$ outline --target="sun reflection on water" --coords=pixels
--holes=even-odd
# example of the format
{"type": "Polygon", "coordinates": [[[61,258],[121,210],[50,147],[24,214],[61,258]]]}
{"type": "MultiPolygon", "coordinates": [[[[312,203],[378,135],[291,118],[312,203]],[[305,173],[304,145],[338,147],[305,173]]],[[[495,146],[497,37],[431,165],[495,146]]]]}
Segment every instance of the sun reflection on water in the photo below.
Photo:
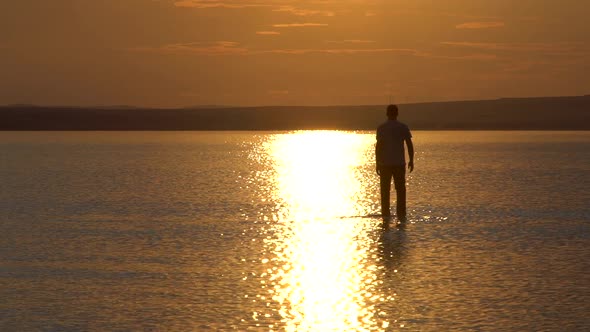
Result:
{"type": "Polygon", "coordinates": [[[365,137],[343,132],[301,132],[293,134],[277,136],[267,147],[274,159],[275,165],[277,190],[275,194],[279,200],[286,203],[287,210],[280,211],[282,219],[299,220],[305,220],[341,216],[355,215],[365,212],[363,208],[356,203],[362,193],[362,183],[355,174],[359,167],[364,165],[367,143],[365,137]]]}
{"type": "Polygon", "coordinates": [[[263,263],[274,265],[267,270],[269,277],[261,282],[278,308],[278,313],[286,330],[341,331],[379,330],[387,327],[387,322],[377,308],[378,303],[389,299],[379,291],[378,267],[373,259],[369,259],[375,247],[369,231],[375,226],[375,220],[351,217],[368,215],[370,207],[366,203],[366,182],[363,178],[373,141],[371,137],[354,133],[315,131],[277,135],[264,146],[273,163],[274,191],[270,196],[279,204],[274,216],[273,235],[265,240],[272,259],[264,258],[263,263]]]}

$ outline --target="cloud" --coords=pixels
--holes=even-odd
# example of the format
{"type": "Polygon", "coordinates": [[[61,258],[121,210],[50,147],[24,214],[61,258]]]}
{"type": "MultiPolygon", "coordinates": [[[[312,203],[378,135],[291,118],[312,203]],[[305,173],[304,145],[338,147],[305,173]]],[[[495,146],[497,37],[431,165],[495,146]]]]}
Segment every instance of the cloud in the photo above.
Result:
{"type": "MultiPolygon", "coordinates": [[[[462,55],[452,55],[436,54],[409,48],[357,48],[352,45],[370,45],[374,41],[366,40],[327,41],[330,43],[345,45],[350,45],[350,47],[334,48],[319,48],[251,49],[241,46],[239,43],[230,41],[198,42],[169,44],[157,47],[140,47],[128,49],[128,51],[162,54],[166,55],[181,54],[200,56],[230,56],[287,55],[295,56],[316,55],[348,55],[350,56],[368,54],[389,54],[421,58],[462,61],[494,61],[498,60],[498,56],[494,54],[488,54],[478,53],[462,55]]],[[[259,31],[258,34],[265,35],[275,35],[274,31],[259,31]]]]}
{"type": "Polygon", "coordinates": [[[338,49],[278,49],[259,51],[256,53],[265,54],[289,54],[294,55],[317,54],[356,54],[379,53],[396,53],[407,54],[417,56],[422,56],[426,55],[417,50],[413,49],[387,48],[370,48],[364,49],[346,48],[338,49]]]}
{"type": "Polygon", "coordinates": [[[214,55],[243,55],[248,53],[248,48],[239,47],[238,43],[230,41],[217,41],[208,43],[202,42],[184,43],[170,44],[159,47],[142,47],[129,49],[132,51],[171,54],[176,54],[185,53],[189,54],[213,56],[214,55]]]}
{"type": "Polygon", "coordinates": [[[291,6],[280,6],[277,8],[272,11],[279,12],[287,12],[297,16],[314,16],[314,15],[331,17],[336,15],[333,11],[321,10],[302,9],[291,6]]]}
{"type": "MultiPolygon", "coordinates": [[[[338,55],[352,55],[365,54],[388,53],[425,58],[457,60],[467,60],[486,61],[498,59],[496,55],[486,54],[472,54],[457,56],[453,56],[439,55],[421,51],[416,49],[400,48],[324,48],[311,49],[307,48],[253,50],[240,46],[240,43],[229,41],[218,41],[214,42],[205,42],[183,43],[169,44],[158,47],[140,47],[127,49],[130,51],[166,54],[186,54],[202,56],[226,56],[230,55],[245,56],[262,55],[266,54],[287,55],[308,55],[315,54],[338,55]]],[[[343,44],[347,43],[354,44],[368,44],[374,41],[354,40],[346,40],[335,43],[343,44]]],[[[260,31],[259,34],[266,35],[272,35],[274,31],[260,31]]]]}
{"type": "Polygon", "coordinates": [[[544,67],[553,63],[546,61],[538,61],[524,60],[522,61],[517,61],[508,64],[503,67],[503,72],[515,72],[513,73],[521,72],[525,72],[535,70],[541,67],[544,67]]]}
{"type": "MultiPolygon", "coordinates": [[[[241,46],[239,43],[231,41],[217,41],[213,42],[203,42],[181,43],[169,44],[157,47],[140,47],[127,49],[131,51],[165,54],[186,54],[204,56],[226,56],[230,55],[245,56],[249,56],[269,54],[284,55],[308,55],[315,54],[338,55],[351,55],[366,54],[387,53],[425,58],[456,60],[488,61],[498,59],[497,55],[491,54],[483,54],[479,53],[455,56],[435,54],[414,49],[408,48],[356,48],[352,47],[336,48],[312,48],[272,49],[251,49],[241,46]]],[[[328,41],[328,43],[356,45],[368,45],[374,42],[370,40],[355,40],[328,41]]],[[[281,34],[273,31],[259,31],[258,34],[265,35],[281,34]]]]}
{"type": "MultiPolygon", "coordinates": [[[[157,47],[140,47],[130,48],[126,50],[137,52],[144,52],[166,54],[189,54],[210,56],[225,55],[250,55],[273,54],[308,55],[309,54],[357,54],[380,53],[395,53],[424,57],[429,55],[416,49],[396,48],[327,48],[309,49],[305,48],[299,49],[265,49],[257,50],[249,49],[240,45],[239,43],[231,41],[216,41],[214,42],[198,42],[169,44],[157,47]]],[[[347,40],[346,42],[354,44],[369,42],[373,41],[353,40],[347,40]]],[[[260,31],[261,35],[274,33],[273,31],[260,31]]]]}
{"type": "Polygon", "coordinates": [[[465,60],[486,61],[493,61],[498,59],[498,56],[493,54],[485,54],[480,53],[476,54],[471,54],[455,56],[437,55],[427,55],[427,57],[434,58],[442,59],[455,60],[465,60]]]}
{"type": "Polygon", "coordinates": [[[457,25],[456,26],[457,29],[479,29],[496,28],[500,28],[505,26],[505,23],[500,21],[489,21],[487,22],[468,22],[457,25]]]}
{"type": "Polygon", "coordinates": [[[531,52],[543,52],[564,54],[585,53],[589,51],[587,46],[582,43],[569,42],[553,43],[487,43],[465,42],[442,42],[441,45],[453,47],[467,48],[471,48],[496,51],[508,51],[531,52]]]}
{"type": "Polygon", "coordinates": [[[300,27],[321,27],[328,26],[328,24],[320,23],[290,23],[286,24],[276,24],[272,25],[273,27],[280,28],[300,27]]]}
{"type": "Polygon", "coordinates": [[[261,35],[280,35],[281,33],[277,31],[257,31],[256,34],[261,35]]]}
{"type": "Polygon", "coordinates": [[[244,3],[244,1],[235,1],[227,0],[229,1],[206,0],[178,0],[174,2],[174,6],[179,7],[184,7],[201,9],[212,8],[229,8],[234,9],[254,7],[267,7],[272,6],[268,4],[256,3],[244,3]]]}
{"type": "Polygon", "coordinates": [[[270,90],[266,92],[270,95],[278,96],[281,95],[287,95],[289,94],[289,90],[270,90]]]}
{"type": "MultiPolygon", "coordinates": [[[[284,0],[249,1],[249,0],[174,0],[174,6],[200,9],[217,8],[222,8],[237,9],[257,7],[263,7],[272,8],[272,11],[277,12],[285,12],[297,16],[325,16],[330,17],[335,16],[335,12],[328,10],[306,9],[284,4],[284,0]]],[[[312,2],[312,4],[322,4],[320,3],[312,2]]]]}
{"type": "Polygon", "coordinates": [[[420,17],[437,17],[456,18],[474,20],[497,20],[502,19],[496,16],[492,16],[474,15],[465,13],[453,12],[434,11],[420,10],[411,10],[397,9],[390,14],[397,16],[402,16],[409,17],[407,16],[420,17]]]}
{"type": "Polygon", "coordinates": [[[372,40],[366,40],[352,39],[348,39],[350,40],[332,41],[326,41],[327,43],[340,44],[365,44],[376,43],[376,41],[372,40]]]}

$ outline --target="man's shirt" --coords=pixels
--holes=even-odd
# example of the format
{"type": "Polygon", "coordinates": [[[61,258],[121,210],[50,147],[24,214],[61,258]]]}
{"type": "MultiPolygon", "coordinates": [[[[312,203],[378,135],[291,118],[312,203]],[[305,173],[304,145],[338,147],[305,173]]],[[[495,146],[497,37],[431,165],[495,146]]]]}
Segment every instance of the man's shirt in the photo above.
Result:
{"type": "Polygon", "coordinates": [[[379,165],[392,166],[396,166],[405,165],[405,154],[404,141],[411,138],[412,136],[408,126],[396,120],[388,120],[377,128],[377,140],[380,150],[377,156],[377,162],[379,165]]]}

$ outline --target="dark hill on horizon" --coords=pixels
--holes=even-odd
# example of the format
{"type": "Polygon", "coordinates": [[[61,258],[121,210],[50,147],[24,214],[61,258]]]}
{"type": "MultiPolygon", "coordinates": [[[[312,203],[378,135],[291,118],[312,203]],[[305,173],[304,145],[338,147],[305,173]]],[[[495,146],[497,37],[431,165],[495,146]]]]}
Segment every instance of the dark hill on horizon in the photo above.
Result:
{"type": "MultiPolygon", "coordinates": [[[[104,107],[100,108],[68,107],[43,107],[24,105],[0,106],[0,130],[290,130],[313,129],[374,130],[376,126],[385,120],[385,106],[327,106],[323,107],[299,106],[240,107],[220,108],[187,108],[169,109],[104,107]]],[[[590,130],[590,95],[584,96],[528,98],[507,98],[491,100],[443,102],[400,104],[400,121],[407,123],[414,130],[590,130]]]]}

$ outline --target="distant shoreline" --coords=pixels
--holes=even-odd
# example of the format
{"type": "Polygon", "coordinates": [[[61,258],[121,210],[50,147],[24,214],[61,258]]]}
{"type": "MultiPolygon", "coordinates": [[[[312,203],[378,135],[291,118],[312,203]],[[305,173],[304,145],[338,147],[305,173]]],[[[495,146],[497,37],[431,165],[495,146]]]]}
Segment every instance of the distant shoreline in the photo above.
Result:
{"type": "MultiPolygon", "coordinates": [[[[385,119],[384,110],[386,105],[358,106],[300,106],[230,107],[161,109],[122,107],[87,108],[83,107],[51,107],[17,105],[0,107],[0,131],[274,131],[297,130],[372,130],[385,119]]],[[[492,130],[496,131],[517,130],[590,130],[590,96],[569,97],[513,98],[491,100],[400,104],[400,121],[407,123],[414,130],[492,130]]]]}
{"type": "MultiPolygon", "coordinates": [[[[137,133],[146,132],[209,132],[213,133],[220,132],[234,133],[238,132],[251,133],[261,132],[262,133],[269,132],[284,133],[300,131],[329,131],[360,132],[375,131],[377,127],[370,129],[349,129],[327,128],[290,129],[223,129],[219,130],[183,129],[108,129],[24,129],[20,129],[10,130],[0,129],[0,133],[5,132],[92,132],[139,132],[137,133]]],[[[482,132],[585,132],[590,131],[590,129],[478,129],[474,128],[464,129],[445,129],[411,128],[412,132],[420,131],[461,132],[479,131],[482,132]]]]}

